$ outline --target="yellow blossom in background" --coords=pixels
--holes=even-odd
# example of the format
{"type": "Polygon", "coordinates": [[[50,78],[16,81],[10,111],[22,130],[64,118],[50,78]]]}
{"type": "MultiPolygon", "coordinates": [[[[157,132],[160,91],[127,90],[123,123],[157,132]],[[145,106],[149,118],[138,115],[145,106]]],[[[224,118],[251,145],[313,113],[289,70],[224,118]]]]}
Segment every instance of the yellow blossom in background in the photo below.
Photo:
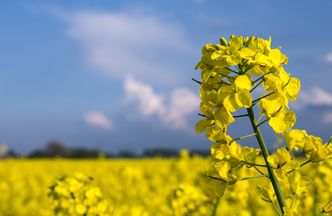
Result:
{"type": "Polygon", "coordinates": [[[50,187],[49,197],[53,200],[54,211],[56,215],[71,215],[75,216],[84,215],[88,216],[99,215],[105,215],[109,214],[109,208],[106,200],[104,200],[101,192],[99,188],[92,185],[92,178],[88,177],[81,173],[76,173],[71,176],[65,176],[58,179],[55,184],[50,187]]]}
{"type": "MultiPolygon", "coordinates": [[[[230,216],[237,215],[275,215],[271,202],[266,202],[260,198],[276,200],[272,187],[264,177],[247,181],[239,181],[234,184],[228,184],[225,190],[226,183],[209,178],[204,174],[209,170],[211,161],[207,158],[191,157],[184,153],[183,158],[175,159],[147,159],[85,160],[33,160],[23,159],[17,160],[9,159],[0,161],[0,215],[54,216],[53,207],[56,203],[66,209],[73,205],[77,214],[83,212],[86,207],[71,204],[69,199],[63,199],[63,195],[58,201],[46,195],[50,192],[49,185],[55,185],[59,176],[71,176],[78,171],[86,176],[93,176],[93,177],[83,195],[94,203],[95,198],[100,200],[97,205],[90,206],[87,211],[96,213],[111,211],[105,215],[123,216],[130,215],[148,216],[181,215],[187,215],[189,209],[198,209],[194,214],[205,216],[210,216],[213,209],[218,204],[216,215],[230,216]],[[267,187],[266,195],[262,195],[260,190],[256,190],[256,186],[267,187]],[[173,194],[178,191],[177,195],[173,194]]],[[[290,203],[293,193],[300,197],[297,209],[298,215],[309,215],[313,212],[320,213],[326,204],[325,210],[329,211],[328,204],[332,197],[332,160],[326,160],[319,165],[315,164],[303,167],[300,171],[301,177],[296,172],[286,178],[283,184],[284,191],[289,195],[290,203]],[[310,175],[312,183],[308,185],[302,178],[310,175]]],[[[254,168],[240,169],[233,171],[240,177],[257,175],[254,168]]],[[[255,158],[255,163],[262,163],[262,157],[255,158]]],[[[256,155],[254,151],[241,149],[251,154],[256,155]]],[[[67,185],[59,191],[68,191],[67,185]]],[[[83,206],[89,206],[85,202],[83,206]]],[[[68,216],[64,212],[62,216],[68,216]]]]}

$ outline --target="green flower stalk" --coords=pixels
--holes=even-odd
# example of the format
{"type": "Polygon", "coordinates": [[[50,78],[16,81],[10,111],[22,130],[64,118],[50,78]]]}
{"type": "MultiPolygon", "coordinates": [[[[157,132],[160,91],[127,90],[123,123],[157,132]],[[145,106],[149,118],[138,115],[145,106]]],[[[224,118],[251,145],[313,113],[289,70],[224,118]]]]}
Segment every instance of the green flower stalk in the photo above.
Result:
{"type": "Polygon", "coordinates": [[[286,207],[285,201],[280,187],[279,183],[274,174],[272,167],[270,166],[268,161],[269,153],[264,140],[262,136],[261,132],[258,126],[257,126],[253,110],[252,108],[247,108],[251,124],[256,134],[257,141],[259,144],[267,168],[269,177],[273,186],[279,205],[279,206],[284,214],[283,209],[285,207],[286,207]]]}

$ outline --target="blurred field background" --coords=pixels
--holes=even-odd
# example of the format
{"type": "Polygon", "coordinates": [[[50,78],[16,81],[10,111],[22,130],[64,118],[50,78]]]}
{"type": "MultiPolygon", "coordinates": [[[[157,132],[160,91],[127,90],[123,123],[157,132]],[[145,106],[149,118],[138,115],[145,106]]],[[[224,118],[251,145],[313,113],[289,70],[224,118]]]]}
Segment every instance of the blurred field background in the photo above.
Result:
{"type": "MultiPolygon", "coordinates": [[[[53,215],[51,201],[48,197],[49,187],[61,176],[79,172],[92,177],[94,184],[100,188],[111,209],[112,215],[135,215],[139,216],[148,215],[210,215],[217,201],[218,204],[218,215],[236,215],[240,216],[247,215],[274,215],[275,213],[269,203],[263,201],[256,187],[257,185],[264,186],[268,182],[263,179],[255,179],[247,181],[241,181],[233,185],[229,185],[225,192],[225,183],[206,177],[206,173],[209,163],[208,159],[196,156],[190,157],[183,153],[181,158],[165,159],[160,158],[148,159],[116,159],[108,160],[104,158],[89,160],[47,159],[36,159],[32,160],[22,159],[11,159],[1,160],[0,167],[0,215],[25,215],[29,216],[44,215],[53,215]],[[222,199],[218,199],[216,195],[224,195],[222,199]]],[[[332,165],[331,160],[318,168],[313,166],[304,169],[303,174],[313,176],[314,186],[310,188],[309,192],[303,201],[301,211],[314,215],[319,213],[322,205],[332,198],[332,178],[331,171],[332,165]]],[[[252,175],[256,172],[251,169],[243,175],[252,175]]]]}

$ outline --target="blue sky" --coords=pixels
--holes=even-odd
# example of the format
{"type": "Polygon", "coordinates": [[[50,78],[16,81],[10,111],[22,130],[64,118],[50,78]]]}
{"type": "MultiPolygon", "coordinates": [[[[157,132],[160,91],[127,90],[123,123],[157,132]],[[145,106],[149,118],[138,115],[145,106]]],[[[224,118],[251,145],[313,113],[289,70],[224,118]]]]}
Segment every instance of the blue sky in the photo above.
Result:
{"type": "MultiPolygon", "coordinates": [[[[330,84],[332,69],[332,2],[327,0],[317,2],[309,1],[267,1],[257,0],[235,1],[192,0],[176,1],[153,1],[149,0],[135,1],[21,1],[1,1],[0,6],[0,28],[1,32],[0,49],[0,143],[6,143],[13,149],[22,153],[43,147],[48,140],[57,139],[71,146],[85,146],[110,151],[129,149],[137,151],[147,148],[158,147],[208,149],[210,144],[204,137],[194,133],[192,127],[197,120],[198,88],[190,79],[199,73],[193,69],[200,56],[201,47],[208,42],[216,43],[221,36],[229,37],[230,34],[267,37],[272,35],[274,47],[280,47],[289,57],[289,63],[286,70],[302,80],[302,88],[299,99],[293,106],[298,116],[297,127],[305,129],[326,139],[332,134],[332,88],[330,84]]],[[[231,133],[242,133],[246,131],[238,123],[231,133]]],[[[269,132],[266,139],[272,143],[274,138],[269,132]]]]}

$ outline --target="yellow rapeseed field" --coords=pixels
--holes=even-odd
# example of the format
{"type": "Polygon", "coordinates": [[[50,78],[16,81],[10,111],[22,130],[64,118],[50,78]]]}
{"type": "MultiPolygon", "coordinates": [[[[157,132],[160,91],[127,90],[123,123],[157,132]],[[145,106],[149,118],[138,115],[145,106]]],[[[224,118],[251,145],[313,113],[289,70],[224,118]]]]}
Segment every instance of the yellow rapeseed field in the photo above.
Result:
{"type": "MultiPolygon", "coordinates": [[[[49,196],[50,188],[61,176],[77,174],[92,177],[91,184],[98,188],[107,204],[107,211],[100,215],[220,215],[276,215],[269,203],[262,200],[263,196],[256,188],[267,184],[265,179],[253,179],[245,181],[240,181],[233,185],[228,185],[226,190],[226,184],[205,175],[210,163],[207,158],[189,157],[185,155],[179,159],[114,159],[78,160],[56,159],[35,160],[23,159],[8,159],[0,161],[0,215],[28,215],[34,216],[45,215],[56,215],[54,208],[54,200],[49,196]]],[[[314,184],[309,190],[303,201],[298,205],[304,205],[300,209],[304,212],[310,212],[314,215],[320,212],[323,205],[332,198],[332,161],[330,160],[319,166],[311,165],[305,167],[303,175],[312,175],[314,184]]],[[[76,207],[71,215],[87,215],[87,209],[76,207]]],[[[250,168],[244,176],[256,172],[250,168]]],[[[58,211],[57,215],[66,215],[58,211]]]]}

